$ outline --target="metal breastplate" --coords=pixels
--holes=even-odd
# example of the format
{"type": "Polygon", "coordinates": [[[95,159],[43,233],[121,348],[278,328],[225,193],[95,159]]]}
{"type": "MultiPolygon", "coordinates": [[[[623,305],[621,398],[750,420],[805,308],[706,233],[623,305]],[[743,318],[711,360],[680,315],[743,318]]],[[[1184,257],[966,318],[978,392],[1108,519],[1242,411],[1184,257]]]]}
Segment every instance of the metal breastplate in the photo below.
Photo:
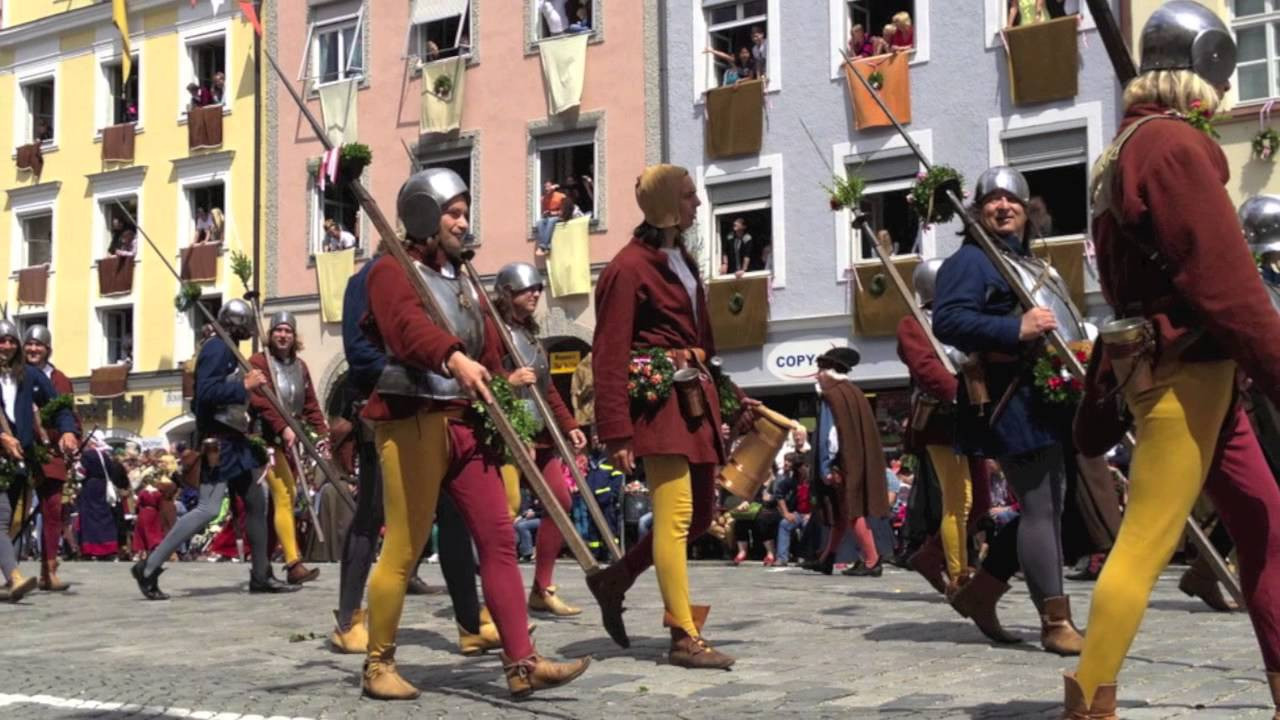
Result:
{"type": "Polygon", "coordinates": [[[1272,306],[1274,307],[1277,312],[1280,312],[1280,287],[1271,284],[1264,281],[1264,285],[1270,298],[1272,306]]]}
{"type": "MultiPolygon", "coordinates": [[[[216,421],[226,426],[241,432],[248,432],[250,425],[247,404],[229,404],[215,411],[213,416],[216,421]]],[[[224,378],[224,382],[230,382],[243,383],[244,375],[243,369],[238,366],[224,378]]]]}
{"type": "Polygon", "coordinates": [[[1031,294],[1037,305],[1052,310],[1058,322],[1058,329],[1067,343],[1089,340],[1089,334],[1082,316],[1072,301],[1065,283],[1056,270],[1040,259],[1007,253],[1005,255],[1020,280],[1020,284],[1031,294]]]}
{"type": "Polygon", "coordinates": [[[305,380],[302,363],[295,358],[287,362],[281,361],[273,358],[271,364],[276,391],[284,406],[296,417],[301,417],[305,404],[305,380]]]}
{"type": "MultiPolygon", "coordinates": [[[[967,361],[967,356],[956,348],[939,341],[944,351],[952,363],[954,367],[958,368],[967,361]]],[[[932,334],[932,309],[924,309],[921,311],[930,325],[929,329],[932,334]]]]}
{"type": "MultiPolygon", "coordinates": [[[[479,299],[471,283],[464,281],[461,276],[449,278],[416,261],[415,265],[448,322],[452,333],[462,341],[467,355],[474,359],[480,357],[484,349],[484,318],[479,299]]],[[[438,400],[454,400],[467,398],[467,394],[456,380],[445,376],[434,370],[422,370],[408,366],[390,356],[374,389],[381,394],[426,398],[438,400]]]]}
{"type": "MultiPolygon", "coordinates": [[[[523,327],[508,325],[515,349],[521,364],[532,369],[537,377],[537,386],[546,398],[551,384],[550,363],[546,352],[533,334],[523,327]]],[[[529,388],[525,387],[517,391],[535,421],[538,432],[545,428],[548,419],[542,416],[529,388]]],[[[509,371],[517,368],[517,361],[509,355],[504,363],[509,371]]]]}

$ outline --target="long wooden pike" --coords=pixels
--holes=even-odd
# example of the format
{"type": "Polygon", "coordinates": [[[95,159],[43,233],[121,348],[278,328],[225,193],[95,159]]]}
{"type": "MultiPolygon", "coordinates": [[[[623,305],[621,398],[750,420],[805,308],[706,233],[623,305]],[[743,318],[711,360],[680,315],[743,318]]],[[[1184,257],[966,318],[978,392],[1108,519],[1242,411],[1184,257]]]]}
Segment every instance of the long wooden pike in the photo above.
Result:
{"type": "MultiPolygon", "coordinates": [[[[577,532],[568,514],[560,505],[537,467],[530,449],[519,437],[506,414],[497,403],[480,398],[485,410],[492,419],[521,472],[544,506],[544,510],[559,529],[578,563],[590,575],[601,569],[585,542],[577,532]]],[[[403,269],[423,308],[434,324],[452,333],[452,325],[429,290],[393,227],[367,189],[356,177],[345,181],[381,237],[381,246],[403,269]]],[[[326,151],[331,151],[334,146],[323,127],[310,110],[281,69],[271,53],[262,47],[262,54],[267,60],[326,151]]]]}

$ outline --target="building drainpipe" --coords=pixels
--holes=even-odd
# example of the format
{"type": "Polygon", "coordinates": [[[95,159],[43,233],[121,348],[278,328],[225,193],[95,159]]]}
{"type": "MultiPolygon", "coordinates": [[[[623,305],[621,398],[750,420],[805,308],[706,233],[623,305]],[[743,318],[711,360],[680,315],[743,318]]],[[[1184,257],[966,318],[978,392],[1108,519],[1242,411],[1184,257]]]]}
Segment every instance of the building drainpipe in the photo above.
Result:
{"type": "MultiPolygon", "coordinates": [[[[261,36],[254,32],[255,88],[254,111],[254,134],[253,233],[252,262],[253,272],[252,285],[259,302],[265,307],[265,299],[261,293],[261,172],[262,154],[266,147],[261,143],[262,135],[262,110],[263,78],[261,36]]],[[[253,351],[258,352],[260,340],[254,332],[252,344],[253,351]]]]}
{"type": "Polygon", "coordinates": [[[667,0],[657,0],[658,43],[659,61],[659,87],[661,151],[661,158],[663,162],[669,162],[670,156],[668,90],[668,53],[667,30],[667,0]]]}

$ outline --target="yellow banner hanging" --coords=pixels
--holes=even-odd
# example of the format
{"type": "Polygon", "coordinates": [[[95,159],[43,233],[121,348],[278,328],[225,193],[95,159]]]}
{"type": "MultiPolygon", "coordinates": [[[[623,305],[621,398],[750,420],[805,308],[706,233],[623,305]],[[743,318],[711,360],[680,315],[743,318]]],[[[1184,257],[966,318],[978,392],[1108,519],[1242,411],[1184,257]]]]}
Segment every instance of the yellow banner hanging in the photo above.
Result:
{"type": "Polygon", "coordinates": [[[122,82],[127,82],[131,74],[132,67],[131,46],[128,24],[128,12],[125,0],[113,0],[112,19],[114,24],[121,36],[122,48],[121,66],[122,70],[122,82]]]}

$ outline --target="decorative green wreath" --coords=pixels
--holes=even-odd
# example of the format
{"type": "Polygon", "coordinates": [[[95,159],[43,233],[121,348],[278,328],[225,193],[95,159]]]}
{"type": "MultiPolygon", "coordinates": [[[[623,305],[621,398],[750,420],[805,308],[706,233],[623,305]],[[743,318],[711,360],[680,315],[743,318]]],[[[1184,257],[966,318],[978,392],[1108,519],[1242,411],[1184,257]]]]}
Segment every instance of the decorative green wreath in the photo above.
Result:
{"type": "Polygon", "coordinates": [[[63,394],[58,396],[40,408],[39,412],[41,425],[45,426],[49,426],[53,425],[55,419],[58,414],[64,410],[70,411],[74,411],[74,396],[70,394],[63,394]]]}
{"type": "Polygon", "coordinates": [[[885,78],[882,72],[877,70],[870,73],[867,77],[868,83],[878,92],[883,89],[885,78]]]}
{"type": "Polygon", "coordinates": [[[629,369],[629,379],[627,385],[628,394],[633,400],[642,402],[652,407],[658,405],[670,396],[675,368],[667,351],[661,348],[651,348],[647,350],[632,351],[629,369]]]}
{"type": "Polygon", "coordinates": [[[178,311],[183,312],[190,310],[201,296],[201,289],[196,283],[188,282],[183,284],[179,292],[174,299],[174,306],[178,311]]]}
{"type": "Polygon", "coordinates": [[[1266,162],[1274,162],[1275,155],[1280,151],[1280,133],[1273,128],[1268,127],[1258,132],[1252,140],[1252,153],[1254,158],[1266,162]]]}
{"type": "MultiPolygon", "coordinates": [[[[1078,403],[1083,396],[1084,387],[1082,381],[1073,375],[1066,369],[1064,360],[1052,346],[1046,346],[1044,353],[1038,358],[1033,368],[1034,383],[1042,398],[1051,404],[1062,405],[1078,403]]],[[[1083,347],[1073,347],[1072,352],[1082,364],[1088,364],[1090,351],[1083,347]]]]}
{"type": "Polygon", "coordinates": [[[964,183],[963,176],[953,168],[943,165],[934,165],[929,171],[918,174],[916,181],[907,196],[907,201],[925,225],[944,223],[955,217],[955,209],[945,196],[947,189],[955,192],[959,198],[964,196],[963,187],[964,183]]]}
{"type": "Polygon", "coordinates": [[[452,78],[447,75],[441,75],[436,78],[433,85],[433,92],[441,101],[449,101],[454,87],[452,78]]]}
{"type": "MultiPolygon", "coordinates": [[[[538,425],[528,406],[516,395],[516,391],[505,378],[493,377],[489,384],[489,389],[499,409],[505,414],[522,443],[526,445],[530,443],[538,430],[538,425]]],[[[507,446],[494,419],[483,402],[475,401],[472,407],[482,420],[481,440],[483,444],[496,451],[502,450],[504,458],[509,461],[513,458],[512,449],[507,446]]]]}
{"type": "Polygon", "coordinates": [[[833,181],[831,185],[822,184],[823,189],[827,191],[829,198],[829,204],[832,211],[839,211],[843,209],[855,210],[860,203],[865,189],[865,181],[862,177],[851,173],[848,177],[833,176],[833,181]]]}

